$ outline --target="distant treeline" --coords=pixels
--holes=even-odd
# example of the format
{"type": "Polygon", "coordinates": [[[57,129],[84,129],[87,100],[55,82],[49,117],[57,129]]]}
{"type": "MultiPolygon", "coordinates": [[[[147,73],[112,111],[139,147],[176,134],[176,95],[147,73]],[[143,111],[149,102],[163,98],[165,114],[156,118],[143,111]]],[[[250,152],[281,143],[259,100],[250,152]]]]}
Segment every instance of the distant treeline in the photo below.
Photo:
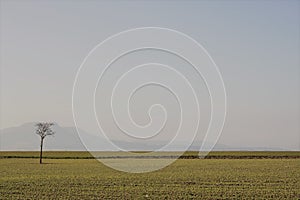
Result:
{"type": "MultiPolygon", "coordinates": [[[[137,155],[129,156],[123,152],[94,152],[94,157],[90,152],[76,151],[49,151],[44,153],[43,158],[48,159],[96,159],[94,158],[103,159],[173,159],[178,157],[176,152],[160,152],[153,155],[144,154],[148,152],[133,152],[137,155]]],[[[198,152],[192,151],[188,151],[179,157],[179,159],[300,159],[300,151],[215,151],[210,153],[204,157],[199,157],[198,152]]],[[[39,158],[39,152],[31,151],[32,152],[23,151],[25,152],[15,151],[2,151],[0,154],[0,159],[19,158],[39,158]]]]}

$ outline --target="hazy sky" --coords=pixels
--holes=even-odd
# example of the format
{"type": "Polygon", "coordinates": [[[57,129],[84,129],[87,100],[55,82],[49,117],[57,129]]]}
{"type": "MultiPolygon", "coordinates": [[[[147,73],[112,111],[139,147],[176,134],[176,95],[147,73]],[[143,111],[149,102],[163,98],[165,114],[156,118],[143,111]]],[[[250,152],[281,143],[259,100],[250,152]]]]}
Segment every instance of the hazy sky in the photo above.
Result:
{"type": "MultiPolygon", "coordinates": [[[[111,35],[121,31],[137,27],[152,26],[170,28],[188,34],[204,46],[217,64],[222,74],[227,91],[228,109],[225,127],[218,143],[235,146],[278,147],[290,149],[300,149],[300,19],[300,1],[155,1],[151,2],[137,1],[17,1],[9,1],[1,0],[1,20],[0,40],[1,50],[1,88],[0,103],[1,109],[0,128],[10,127],[33,121],[55,121],[64,126],[74,126],[71,103],[73,82],[77,71],[81,63],[89,51],[96,45],[111,35]]],[[[141,93],[137,98],[137,102],[148,103],[141,93]]],[[[145,122],[143,113],[137,113],[137,121],[145,122]]],[[[149,93],[154,94],[153,88],[149,88],[149,93]]],[[[199,81],[199,88],[203,87],[203,83],[199,81]]],[[[155,57],[155,51],[149,54],[155,57]]],[[[186,69],[187,74],[192,72],[186,69]]],[[[163,96],[163,91],[158,93],[163,96]]]]}

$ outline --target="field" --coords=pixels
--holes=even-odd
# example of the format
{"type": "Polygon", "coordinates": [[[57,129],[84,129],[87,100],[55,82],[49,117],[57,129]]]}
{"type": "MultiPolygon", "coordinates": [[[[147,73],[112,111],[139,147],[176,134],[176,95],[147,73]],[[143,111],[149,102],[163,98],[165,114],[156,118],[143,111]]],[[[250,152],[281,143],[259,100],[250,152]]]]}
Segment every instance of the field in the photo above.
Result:
{"type": "Polygon", "coordinates": [[[189,152],[183,157],[171,165],[161,170],[149,173],[139,174],[133,174],[116,171],[105,166],[85,152],[45,152],[44,164],[38,165],[38,152],[0,152],[0,199],[300,199],[300,152],[210,152],[208,159],[195,159],[196,152],[189,152]]]}

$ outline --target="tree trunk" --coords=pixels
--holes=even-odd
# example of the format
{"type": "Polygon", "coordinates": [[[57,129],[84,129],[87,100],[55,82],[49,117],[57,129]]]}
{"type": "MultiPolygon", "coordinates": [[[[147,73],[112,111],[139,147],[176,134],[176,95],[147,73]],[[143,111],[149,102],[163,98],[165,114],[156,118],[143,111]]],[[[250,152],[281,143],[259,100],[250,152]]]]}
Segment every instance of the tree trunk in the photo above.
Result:
{"type": "Polygon", "coordinates": [[[41,138],[40,151],[40,164],[42,164],[42,154],[43,142],[43,138],[41,138]]]}

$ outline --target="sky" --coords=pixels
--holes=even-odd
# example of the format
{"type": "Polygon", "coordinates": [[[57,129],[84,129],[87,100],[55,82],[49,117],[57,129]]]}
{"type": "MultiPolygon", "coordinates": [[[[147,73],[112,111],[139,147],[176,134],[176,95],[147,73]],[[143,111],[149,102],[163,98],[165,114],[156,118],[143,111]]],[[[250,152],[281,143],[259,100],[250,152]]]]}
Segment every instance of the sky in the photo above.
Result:
{"type": "MultiPolygon", "coordinates": [[[[6,128],[34,121],[54,121],[63,126],[74,126],[72,110],[72,90],[77,70],[89,52],[98,44],[112,35],[128,29],[143,27],[160,27],[172,29],[185,33],[200,43],[209,53],[219,68],[225,85],[227,97],[227,114],[224,128],[218,142],[229,146],[262,147],[300,150],[300,1],[150,1],[28,1],[2,0],[0,10],[0,58],[1,70],[0,105],[1,111],[0,128],[6,128]]],[[[146,113],[150,105],[161,100],[167,109],[171,110],[169,127],[165,129],[166,134],[174,132],[178,124],[176,102],[170,92],[151,86],[136,94],[131,106],[133,118],[139,124],[149,124],[149,117],[146,113]]],[[[196,81],[192,70],[181,61],[164,53],[151,50],[137,53],[134,58],[129,57],[115,66],[115,71],[109,72],[111,77],[122,74],[122,66],[129,66],[135,59],[143,61],[163,59],[173,65],[190,79],[199,92],[203,113],[203,124],[207,124],[209,117],[209,101],[203,80],[196,81]]],[[[105,90],[110,91],[111,87],[104,84],[106,88],[97,90],[96,100],[101,107],[101,96],[105,90]]],[[[88,118],[84,129],[89,132],[99,131],[88,125],[88,118]]],[[[109,114],[107,110],[98,117],[104,120],[109,114]]],[[[154,119],[160,119],[162,112],[153,113],[154,119]]],[[[150,74],[143,74],[132,78],[155,76],[150,74]]],[[[108,121],[106,125],[108,129],[115,130],[112,126],[108,121]]],[[[203,125],[201,131],[206,129],[208,125],[203,125]]],[[[173,80],[172,75],[165,80],[173,80]]],[[[114,81],[108,78],[108,84],[114,81]]],[[[124,99],[118,99],[120,104],[124,99]]]]}

